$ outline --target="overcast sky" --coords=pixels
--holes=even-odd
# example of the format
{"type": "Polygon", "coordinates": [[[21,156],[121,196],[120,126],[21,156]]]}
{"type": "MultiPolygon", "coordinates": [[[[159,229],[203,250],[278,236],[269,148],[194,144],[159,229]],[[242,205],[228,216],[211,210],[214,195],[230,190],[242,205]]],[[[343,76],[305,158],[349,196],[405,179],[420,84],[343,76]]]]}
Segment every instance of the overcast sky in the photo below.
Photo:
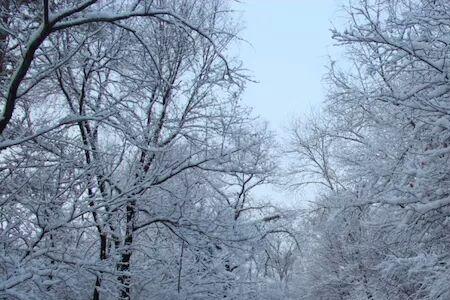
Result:
{"type": "MultiPolygon", "coordinates": [[[[253,77],[259,83],[249,84],[243,96],[244,101],[253,108],[257,115],[268,121],[271,128],[277,132],[279,138],[284,132],[283,128],[287,126],[292,119],[319,107],[324,98],[326,88],[322,81],[330,55],[335,59],[339,52],[333,45],[330,30],[333,24],[339,27],[339,18],[342,14],[340,7],[344,0],[242,0],[234,6],[240,12],[245,28],[240,36],[251,44],[244,43],[237,48],[237,54],[242,60],[246,68],[250,70],[253,77]]],[[[312,200],[315,193],[312,187],[298,193],[287,193],[272,186],[264,186],[258,192],[258,197],[268,197],[281,204],[297,206],[307,200],[312,200]]]]}
{"type": "Polygon", "coordinates": [[[242,14],[242,18],[245,28],[241,36],[252,45],[242,44],[238,50],[238,55],[243,61],[245,66],[259,83],[249,84],[244,96],[244,101],[254,108],[256,113],[270,122],[272,128],[278,131],[295,116],[307,112],[313,107],[319,106],[324,97],[324,87],[322,83],[322,79],[325,73],[329,55],[336,53],[331,38],[330,27],[338,21],[340,4],[343,0],[243,0],[236,4],[236,9],[242,14]]]}

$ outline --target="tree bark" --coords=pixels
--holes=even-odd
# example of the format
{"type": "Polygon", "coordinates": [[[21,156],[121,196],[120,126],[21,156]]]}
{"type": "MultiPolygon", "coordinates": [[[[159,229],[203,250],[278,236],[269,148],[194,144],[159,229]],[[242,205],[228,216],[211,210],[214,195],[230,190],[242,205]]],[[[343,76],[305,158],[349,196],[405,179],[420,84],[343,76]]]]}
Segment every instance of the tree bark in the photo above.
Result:
{"type": "Polygon", "coordinates": [[[121,260],[117,269],[122,273],[119,278],[119,281],[121,285],[120,298],[122,300],[131,300],[131,280],[130,269],[131,257],[133,252],[131,248],[133,243],[133,236],[135,220],[136,213],[135,210],[136,200],[130,199],[127,204],[126,209],[126,229],[124,243],[124,249],[121,256],[121,260]]]}

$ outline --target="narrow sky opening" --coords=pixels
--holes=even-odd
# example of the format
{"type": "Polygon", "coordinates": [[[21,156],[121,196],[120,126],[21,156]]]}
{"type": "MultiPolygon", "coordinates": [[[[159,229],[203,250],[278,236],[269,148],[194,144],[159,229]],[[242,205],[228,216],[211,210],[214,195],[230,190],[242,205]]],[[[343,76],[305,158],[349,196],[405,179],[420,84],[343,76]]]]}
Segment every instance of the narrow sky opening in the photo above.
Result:
{"type": "Polygon", "coordinates": [[[330,29],[339,9],[340,0],[249,0],[236,3],[235,9],[241,13],[245,29],[241,34],[242,38],[251,44],[243,43],[237,49],[237,54],[244,63],[257,83],[249,83],[243,97],[245,102],[254,109],[255,113],[271,123],[271,128],[282,135],[283,129],[293,117],[306,113],[313,108],[317,108],[324,99],[326,89],[323,84],[323,79],[329,59],[334,50],[330,29]]]}
{"type": "MultiPolygon", "coordinates": [[[[236,54],[244,63],[244,67],[248,69],[255,83],[249,83],[243,97],[246,104],[253,108],[256,115],[269,122],[270,127],[276,134],[279,139],[286,137],[286,129],[292,120],[307,114],[312,110],[318,110],[325,97],[326,87],[323,81],[330,59],[338,55],[338,49],[334,47],[330,29],[339,21],[338,15],[343,0],[248,0],[236,2],[234,9],[240,12],[244,28],[240,36],[246,41],[237,46],[236,54]]],[[[313,187],[303,189],[296,193],[288,192],[283,188],[278,188],[273,185],[260,186],[256,194],[261,198],[268,198],[277,204],[297,207],[314,198],[316,192],[313,187]]]]}

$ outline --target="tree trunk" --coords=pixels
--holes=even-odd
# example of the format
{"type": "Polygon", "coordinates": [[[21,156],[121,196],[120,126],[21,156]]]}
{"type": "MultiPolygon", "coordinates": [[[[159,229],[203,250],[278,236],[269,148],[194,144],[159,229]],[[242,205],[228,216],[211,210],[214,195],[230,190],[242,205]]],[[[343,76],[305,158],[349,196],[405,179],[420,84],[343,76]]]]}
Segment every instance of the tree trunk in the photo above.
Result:
{"type": "MultiPolygon", "coordinates": [[[[100,259],[101,261],[106,259],[107,257],[107,234],[103,232],[104,233],[100,232],[100,259]]],[[[97,276],[96,279],[95,286],[93,294],[93,300],[99,300],[100,298],[101,278],[101,276],[97,276]]]]}
{"type": "Polygon", "coordinates": [[[132,251],[131,247],[133,243],[133,235],[135,219],[135,210],[136,200],[131,200],[127,203],[126,210],[126,229],[124,243],[124,249],[121,256],[121,260],[117,269],[122,273],[119,278],[119,281],[121,285],[120,298],[122,300],[131,300],[131,283],[130,266],[132,251]]]}
{"type": "MultiPolygon", "coordinates": [[[[0,74],[1,76],[5,72],[5,68],[6,44],[7,35],[6,31],[5,33],[0,31],[0,74]]],[[[0,10],[7,11],[9,6],[9,2],[10,1],[6,0],[1,2],[0,6],[0,10]]],[[[8,19],[6,13],[1,19],[4,24],[8,25],[8,19]]]]}

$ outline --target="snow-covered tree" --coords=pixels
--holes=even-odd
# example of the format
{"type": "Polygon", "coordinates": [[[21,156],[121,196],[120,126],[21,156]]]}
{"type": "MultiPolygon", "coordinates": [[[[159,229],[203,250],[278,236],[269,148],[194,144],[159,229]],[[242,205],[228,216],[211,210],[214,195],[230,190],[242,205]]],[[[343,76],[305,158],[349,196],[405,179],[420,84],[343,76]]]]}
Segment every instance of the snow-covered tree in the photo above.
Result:
{"type": "Polygon", "coordinates": [[[449,197],[449,137],[450,94],[448,74],[449,38],[449,1],[377,1],[353,1],[347,9],[349,17],[346,30],[333,30],[333,38],[346,49],[349,57],[341,72],[338,63],[332,63],[329,76],[330,91],[321,120],[306,121],[306,134],[299,128],[295,129],[291,151],[304,168],[297,168],[300,173],[311,172],[318,176],[318,182],[325,188],[313,207],[311,243],[314,254],[308,264],[310,272],[308,281],[311,287],[305,297],[311,299],[449,299],[448,243],[449,197]]]}
{"type": "Polygon", "coordinates": [[[1,4],[0,68],[2,85],[0,128],[0,296],[14,299],[165,299],[258,298],[258,280],[250,276],[252,258],[269,236],[283,226],[280,212],[265,201],[254,199],[253,188],[271,181],[275,168],[271,133],[239,101],[246,79],[240,68],[240,62],[224,55],[236,39],[237,25],[226,1],[127,1],[70,1],[6,1],[1,4]]]}

